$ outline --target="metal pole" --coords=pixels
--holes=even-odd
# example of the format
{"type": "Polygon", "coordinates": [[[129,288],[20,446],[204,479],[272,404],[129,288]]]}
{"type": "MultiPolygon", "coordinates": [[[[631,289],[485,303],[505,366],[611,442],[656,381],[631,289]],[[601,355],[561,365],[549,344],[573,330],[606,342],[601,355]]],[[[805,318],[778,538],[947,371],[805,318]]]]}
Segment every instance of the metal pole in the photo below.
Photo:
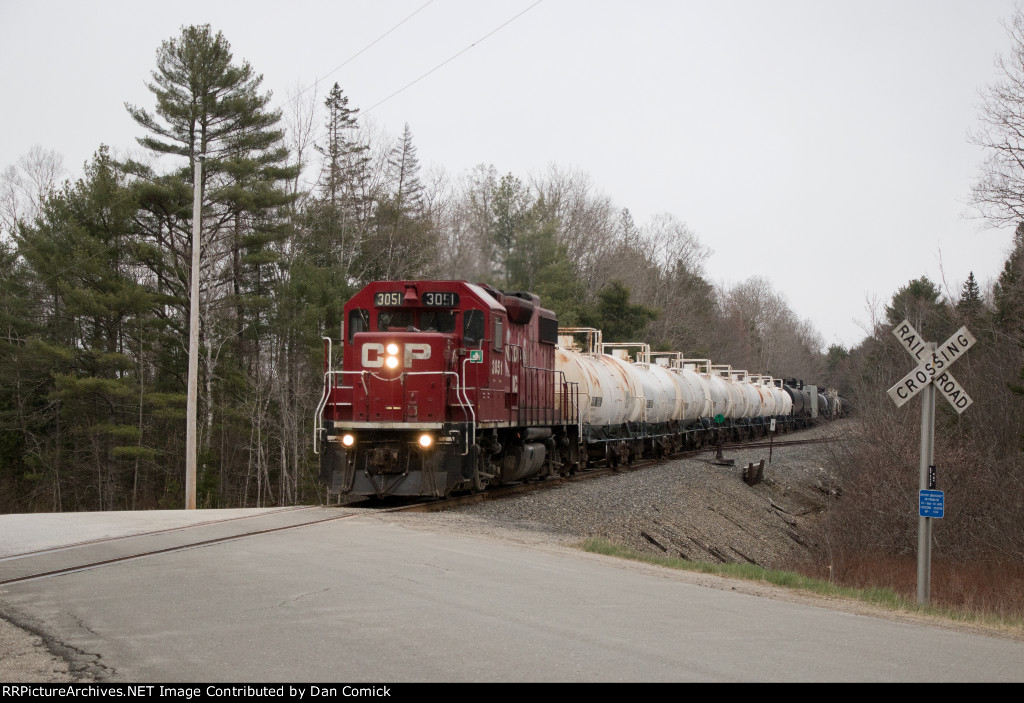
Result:
{"type": "MultiPolygon", "coordinates": [[[[929,466],[933,464],[934,450],[935,390],[934,383],[929,382],[921,393],[922,401],[919,490],[928,490],[928,478],[929,466]]],[[[917,603],[927,605],[930,601],[931,541],[931,518],[920,516],[920,508],[919,511],[918,564],[917,579],[917,603]]],[[[936,348],[934,341],[926,345],[926,354],[929,359],[936,348]]]]}
{"type": "Polygon", "coordinates": [[[186,480],[185,485],[185,508],[191,510],[196,509],[197,422],[198,398],[199,311],[200,245],[202,193],[202,162],[205,156],[199,153],[194,160],[192,253],[191,271],[188,380],[187,392],[186,480]]]}

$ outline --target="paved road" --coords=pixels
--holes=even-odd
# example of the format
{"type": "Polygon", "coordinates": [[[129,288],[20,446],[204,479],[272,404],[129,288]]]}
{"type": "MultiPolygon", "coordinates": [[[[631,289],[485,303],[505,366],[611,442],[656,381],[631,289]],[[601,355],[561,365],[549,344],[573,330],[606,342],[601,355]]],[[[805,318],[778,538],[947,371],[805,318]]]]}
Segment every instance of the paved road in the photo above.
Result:
{"type": "MultiPolygon", "coordinates": [[[[0,614],[40,630],[106,678],[123,681],[383,681],[1024,681],[1024,644],[934,627],[911,625],[692,585],[689,576],[568,550],[539,549],[468,535],[435,534],[357,515],[346,519],[124,562],[91,570],[0,587],[0,614]]],[[[344,512],[315,509],[308,517],[340,515],[344,512]]],[[[187,531],[192,538],[211,528],[200,526],[187,531]]],[[[11,562],[0,562],[0,579],[11,562]]]]}

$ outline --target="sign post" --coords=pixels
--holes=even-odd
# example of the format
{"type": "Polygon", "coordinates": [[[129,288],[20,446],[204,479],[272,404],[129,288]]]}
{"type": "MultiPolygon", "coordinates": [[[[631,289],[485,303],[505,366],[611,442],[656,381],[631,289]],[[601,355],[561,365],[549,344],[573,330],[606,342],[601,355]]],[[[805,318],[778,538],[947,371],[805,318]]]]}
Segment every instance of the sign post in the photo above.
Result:
{"type": "Polygon", "coordinates": [[[941,345],[926,341],[905,319],[891,331],[911,356],[921,363],[889,390],[888,395],[899,408],[917,394],[922,395],[919,485],[918,587],[917,592],[918,603],[927,604],[930,598],[931,544],[931,519],[943,517],[944,499],[941,491],[931,490],[935,488],[934,441],[935,397],[937,388],[960,415],[974,402],[948,371],[948,367],[962,356],[976,341],[966,327],[962,327],[941,345]]]}

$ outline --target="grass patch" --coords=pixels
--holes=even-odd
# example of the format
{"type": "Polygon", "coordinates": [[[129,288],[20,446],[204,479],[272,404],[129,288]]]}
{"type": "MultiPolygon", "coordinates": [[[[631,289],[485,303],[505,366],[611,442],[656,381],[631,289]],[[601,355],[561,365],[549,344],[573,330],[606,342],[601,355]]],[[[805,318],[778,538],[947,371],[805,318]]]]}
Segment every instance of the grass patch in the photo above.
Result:
{"type": "Polygon", "coordinates": [[[872,604],[894,611],[928,615],[963,623],[982,625],[1024,636],[1024,618],[974,611],[960,607],[949,607],[933,604],[924,606],[888,587],[853,587],[838,585],[825,580],[806,576],[793,571],[771,570],[747,563],[713,563],[689,561],[682,558],[644,554],[600,538],[589,538],[579,546],[585,551],[638,561],[680,570],[693,571],[764,583],[823,596],[849,599],[872,604]]]}

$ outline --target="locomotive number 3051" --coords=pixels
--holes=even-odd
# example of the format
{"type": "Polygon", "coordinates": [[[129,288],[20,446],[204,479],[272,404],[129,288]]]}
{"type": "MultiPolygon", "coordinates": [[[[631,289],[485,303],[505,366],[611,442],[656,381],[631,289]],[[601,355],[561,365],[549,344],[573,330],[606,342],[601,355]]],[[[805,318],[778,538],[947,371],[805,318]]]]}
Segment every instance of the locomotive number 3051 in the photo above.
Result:
{"type": "Polygon", "coordinates": [[[423,302],[425,306],[436,307],[456,307],[459,303],[459,297],[457,293],[447,292],[427,292],[423,294],[423,302]]]}
{"type": "Polygon", "coordinates": [[[403,306],[403,296],[401,292],[377,292],[374,297],[374,305],[378,307],[384,307],[403,306]]]}

